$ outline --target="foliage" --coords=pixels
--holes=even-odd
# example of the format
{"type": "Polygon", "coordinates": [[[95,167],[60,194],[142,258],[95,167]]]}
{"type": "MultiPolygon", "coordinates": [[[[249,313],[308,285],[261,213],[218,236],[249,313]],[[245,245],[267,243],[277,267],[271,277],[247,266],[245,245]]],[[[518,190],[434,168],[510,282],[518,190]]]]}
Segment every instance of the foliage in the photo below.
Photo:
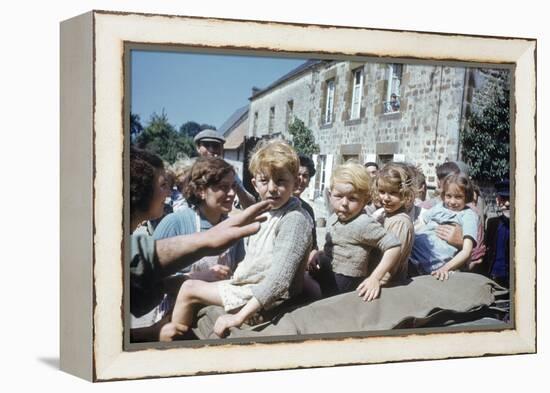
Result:
{"type": "Polygon", "coordinates": [[[138,147],[152,152],[158,155],[165,161],[172,163],[184,156],[191,156],[196,155],[193,139],[189,136],[184,134],[178,133],[173,125],[169,123],[167,115],[163,109],[161,115],[154,113],[152,114],[148,124],[136,138],[135,143],[138,147]]]}
{"type": "Polygon", "coordinates": [[[207,129],[211,129],[216,130],[216,127],[208,124],[200,124],[196,122],[192,121],[188,121],[180,126],[179,130],[180,134],[182,134],[188,136],[192,138],[197,135],[200,131],[207,129]]]}
{"type": "Polygon", "coordinates": [[[464,161],[469,165],[471,177],[477,180],[497,181],[509,177],[510,165],[510,91],[507,71],[499,71],[492,74],[493,79],[488,82],[485,90],[475,103],[477,108],[473,110],[461,135],[462,156],[464,161]]]}
{"type": "Polygon", "coordinates": [[[140,115],[132,113],[130,115],[130,132],[131,138],[134,138],[138,136],[143,130],[143,126],[141,123],[140,115]]]}
{"type": "Polygon", "coordinates": [[[303,121],[296,117],[295,117],[293,122],[290,125],[288,130],[292,137],[292,144],[297,153],[302,154],[308,156],[319,153],[320,150],[318,145],[316,143],[312,131],[307,127],[305,125],[303,121]]]}

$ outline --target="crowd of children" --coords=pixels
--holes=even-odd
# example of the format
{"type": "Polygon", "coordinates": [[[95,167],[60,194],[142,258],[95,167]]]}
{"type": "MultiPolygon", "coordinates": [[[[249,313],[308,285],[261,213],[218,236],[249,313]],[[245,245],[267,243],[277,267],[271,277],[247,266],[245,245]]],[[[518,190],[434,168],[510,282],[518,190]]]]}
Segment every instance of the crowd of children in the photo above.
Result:
{"type": "MultiPolygon", "coordinates": [[[[444,163],[438,169],[438,196],[426,200],[426,178],[416,166],[402,163],[390,163],[372,172],[358,162],[346,162],[334,168],[329,184],[328,198],[331,215],[326,222],[326,237],[322,251],[317,249],[313,210],[300,197],[316,169],[309,158],[297,155],[293,148],[280,139],[260,143],[251,157],[249,167],[254,188],[262,201],[267,201],[270,207],[258,232],[233,246],[229,252],[220,249],[220,256],[199,261],[196,266],[175,275],[182,277],[172,295],[172,300],[168,307],[161,304],[169,315],[154,338],[167,341],[185,337],[195,322],[196,305],[221,305],[226,313],[217,319],[213,331],[222,338],[230,328],[254,321],[266,311],[307,298],[326,297],[353,291],[367,302],[383,295],[383,286],[406,285],[412,276],[430,273],[435,279],[446,280],[456,270],[467,270],[485,273],[505,286],[509,283],[509,183],[503,182],[497,188],[499,215],[489,220],[484,231],[486,221],[474,203],[480,192],[456,163],[444,163]],[[197,274],[201,263],[206,271],[221,264],[231,267],[217,267],[218,274],[197,274]],[[232,263],[219,262],[230,256],[232,263]]],[[[152,234],[157,239],[203,231],[224,220],[232,208],[235,195],[235,171],[220,158],[206,157],[188,165],[176,181],[176,212],[165,216],[152,234]]]]}

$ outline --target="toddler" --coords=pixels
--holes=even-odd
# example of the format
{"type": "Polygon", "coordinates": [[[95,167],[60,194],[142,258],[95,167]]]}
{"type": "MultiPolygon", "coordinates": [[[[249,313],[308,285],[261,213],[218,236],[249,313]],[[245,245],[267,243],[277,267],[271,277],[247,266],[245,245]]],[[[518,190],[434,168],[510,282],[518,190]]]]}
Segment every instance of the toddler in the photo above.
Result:
{"type": "Polygon", "coordinates": [[[364,208],[370,199],[371,185],[371,179],[364,167],[356,163],[350,162],[337,167],[334,171],[331,179],[329,199],[334,212],[328,219],[326,239],[324,250],[313,253],[310,257],[308,267],[313,277],[319,282],[323,296],[327,296],[350,291],[356,289],[361,297],[368,302],[379,296],[381,282],[387,272],[393,268],[400,255],[400,243],[396,237],[385,230],[381,224],[365,213],[364,208]],[[367,278],[367,263],[370,252],[375,248],[379,249],[383,254],[379,264],[367,278]]]}

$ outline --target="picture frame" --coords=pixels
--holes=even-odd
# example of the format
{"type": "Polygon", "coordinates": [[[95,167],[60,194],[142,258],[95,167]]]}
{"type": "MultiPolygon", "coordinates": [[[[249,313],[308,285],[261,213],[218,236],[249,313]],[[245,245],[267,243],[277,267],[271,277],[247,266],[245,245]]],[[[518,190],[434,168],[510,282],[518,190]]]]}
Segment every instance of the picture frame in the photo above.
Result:
{"type": "Polygon", "coordinates": [[[503,354],[532,353],[536,351],[535,293],[536,271],[535,243],[536,211],[514,215],[514,261],[525,261],[514,265],[514,319],[512,328],[498,331],[459,331],[367,337],[350,337],[244,345],[232,344],[211,346],[126,349],[124,337],[124,210],[123,171],[125,112],[125,43],[202,49],[251,50],[277,53],[320,54],[382,58],[510,65],[514,67],[513,87],[514,95],[513,130],[519,130],[512,134],[512,196],[515,206],[535,206],[536,172],[535,90],[536,86],[536,41],[531,39],[470,36],[313,25],[94,11],[63,22],[61,28],[61,241],[61,369],[92,381],[295,368],[503,354]]]}

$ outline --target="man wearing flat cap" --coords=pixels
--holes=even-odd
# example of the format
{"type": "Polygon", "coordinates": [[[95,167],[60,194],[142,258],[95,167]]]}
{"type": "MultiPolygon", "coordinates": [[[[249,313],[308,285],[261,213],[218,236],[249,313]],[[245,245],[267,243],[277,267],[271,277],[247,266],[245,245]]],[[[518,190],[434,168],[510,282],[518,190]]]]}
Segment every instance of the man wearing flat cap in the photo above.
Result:
{"type": "Polygon", "coordinates": [[[485,236],[487,251],[485,258],[486,274],[495,281],[501,285],[509,287],[510,255],[510,187],[508,178],[495,184],[496,193],[497,217],[488,218],[485,236]]]}
{"type": "MultiPolygon", "coordinates": [[[[197,134],[194,138],[194,140],[198,154],[202,157],[223,157],[223,146],[225,142],[225,138],[215,130],[209,129],[205,129],[197,134]]],[[[242,207],[246,208],[256,202],[255,198],[245,189],[242,180],[236,175],[236,182],[235,191],[242,207]]]]}

